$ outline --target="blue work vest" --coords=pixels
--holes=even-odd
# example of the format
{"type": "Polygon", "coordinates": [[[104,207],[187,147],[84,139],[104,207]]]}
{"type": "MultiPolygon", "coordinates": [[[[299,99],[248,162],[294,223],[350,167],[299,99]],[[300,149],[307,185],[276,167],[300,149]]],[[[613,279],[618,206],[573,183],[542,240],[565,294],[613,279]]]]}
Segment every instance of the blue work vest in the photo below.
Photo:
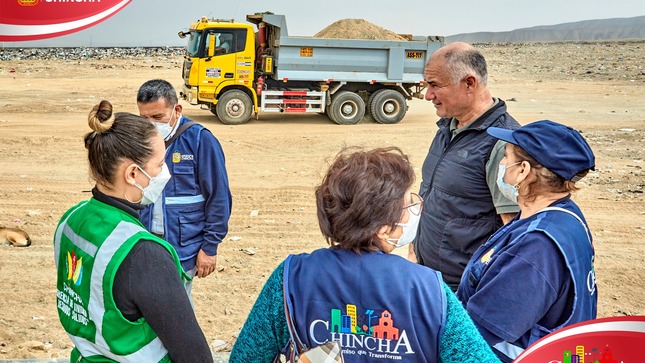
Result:
{"type": "Polygon", "coordinates": [[[422,168],[422,180],[419,193],[426,202],[423,209],[415,244],[415,251],[419,263],[441,272],[445,282],[456,291],[463,271],[474,252],[503,224],[496,211],[486,177],[486,164],[490,157],[491,151],[498,140],[486,132],[487,127],[498,127],[508,129],[514,129],[520,126],[506,111],[506,104],[500,99],[497,104],[481,116],[463,131],[453,138],[450,129],[451,119],[443,118],[437,122],[439,129],[432,143],[422,168]]]}
{"type": "MultiPolygon", "coordinates": [[[[555,327],[545,327],[536,322],[533,327],[515,342],[503,342],[495,345],[492,349],[513,360],[526,348],[544,336],[563,327],[596,318],[598,297],[593,263],[594,259],[594,251],[591,234],[581,212],[575,203],[568,201],[545,208],[529,218],[518,219],[508,224],[494,234],[475,254],[464,272],[457,295],[465,306],[469,298],[480,288],[486,288],[478,285],[490,268],[495,265],[497,257],[528,233],[542,233],[555,243],[564,259],[573,283],[575,297],[570,315],[559,320],[562,324],[555,327]]],[[[508,276],[508,278],[522,278],[522,276],[508,276]]],[[[518,317],[510,316],[507,319],[515,319],[518,317]]]]}
{"type": "MultiPolygon", "coordinates": [[[[175,248],[182,263],[182,267],[187,271],[195,267],[195,259],[204,241],[204,230],[206,226],[205,203],[205,198],[202,194],[197,171],[198,167],[197,152],[203,126],[198,123],[185,130],[166,150],[165,162],[172,176],[157,203],[162,203],[164,216],[164,230],[163,239],[169,242],[175,248]]],[[[140,212],[140,219],[147,229],[151,231],[153,206],[149,206],[140,212]]],[[[192,121],[182,116],[180,125],[192,121]]]]}
{"type": "Polygon", "coordinates": [[[439,362],[439,349],[446,318],[446,299],[439,273],[430,269],[410,262],[399,256],[377,252],[364,252],[359,255],[354,252],[327,248],[314,251],[310,254],[291,255],[286,260],[284,270],[284,282],[288,297],[289,308],[299,337],[304,345],[310,348],[332,340],[340,342],[346,363],[384,361],[421,362],[439,362]]]}

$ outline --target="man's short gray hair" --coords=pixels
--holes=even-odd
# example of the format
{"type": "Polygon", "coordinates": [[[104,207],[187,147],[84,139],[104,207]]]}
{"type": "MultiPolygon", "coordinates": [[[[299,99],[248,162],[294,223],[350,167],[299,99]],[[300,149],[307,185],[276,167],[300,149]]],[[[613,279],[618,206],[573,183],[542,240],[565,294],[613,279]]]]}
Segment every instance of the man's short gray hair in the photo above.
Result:
{"type": "Polygon", "coordinates": [[[486,61],[482,53],[472,47],[471,49],[461,50],[452,50],[447,52],[444,56],[444,66],[453,84],[455,84],[470,74],[476,77],[479,82],[484,85],[487,85],[488,75],[486,61]]]}

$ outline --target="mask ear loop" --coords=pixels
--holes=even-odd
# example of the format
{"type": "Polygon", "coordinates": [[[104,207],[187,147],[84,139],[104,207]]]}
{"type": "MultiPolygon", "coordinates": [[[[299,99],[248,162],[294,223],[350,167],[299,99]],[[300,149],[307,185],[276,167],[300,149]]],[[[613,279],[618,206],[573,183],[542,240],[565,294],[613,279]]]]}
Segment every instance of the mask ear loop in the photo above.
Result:
{"type": "MultiPolygon", "coordinates": [[[[138,188],[141,192],[141,198],[137,201],[131,201],[126,192],[124,192],[124,199],[129,202],[134,204],[138,204],[143,200],[144,194],[144,188],[142,187],[135,181],[133,185],[138,188]]],[[[147,177],[151,180],[151,178],[140,166],[135,164],[138,169],[147,177]]]]}
{"type": "Polygon", "coordinates": [[[137,164],[137,168],[150,180],[152,180],[152,177],[144,170],[139,166],[137,164]]]}

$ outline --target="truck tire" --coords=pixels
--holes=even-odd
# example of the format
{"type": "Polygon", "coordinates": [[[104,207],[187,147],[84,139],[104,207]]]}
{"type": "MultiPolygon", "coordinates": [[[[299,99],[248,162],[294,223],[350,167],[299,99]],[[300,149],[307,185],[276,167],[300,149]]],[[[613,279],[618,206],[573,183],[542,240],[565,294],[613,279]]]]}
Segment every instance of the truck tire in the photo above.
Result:
{"type": "Polygon", "coordinates": [[[407,111],[406,99],[402,94],[394,90],[388,89],[383,89],[374,93],[372,97],[370,97],[370,112],[375,121],[382,124],[394,124],[400,122],[404,117],[407,111]]]}
{"type": "Polygon", "coordinates": [[[356,124],[365,116],[365,104],[362,98],[358,94],[348,91],[341,91],[333,97],[330,105],[327,111],[330,119],[340,125],[351,125],[356,124]]]}
{"type": "Polygon", "coordinates": [[[379,93],[378,92],[379,90],[376,91],[371,93],[368,98],[366,105],[366,110],[365,117],[370,119],[370,121],[374,122],[374,120],[371,113],[371,106],[373,102],[374,96],[379,93]]]}
{"type": "Polygon", "coordinates": [[[212,114],[216,116],[217,116],[217,114],[216,105],[211,103],[209,105],[209,109],[212,114]]]}
{"type": "Polygon", "coordinates": [[[231,90],[226,92],[219,98],[218,102],[215,106],[217,116],[223,124],[230,125],[238,125],[243,124],[249,121],[251,117],[253,109],[253,104],[249,96],[244,92],[237,90],[231,90]]]}

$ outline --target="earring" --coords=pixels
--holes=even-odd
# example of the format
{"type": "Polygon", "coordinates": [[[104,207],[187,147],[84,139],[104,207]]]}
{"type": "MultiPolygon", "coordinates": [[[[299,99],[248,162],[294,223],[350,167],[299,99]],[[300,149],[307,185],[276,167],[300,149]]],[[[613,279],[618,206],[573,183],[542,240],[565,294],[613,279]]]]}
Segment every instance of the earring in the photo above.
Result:
{"type": "Polygon", "coordinates": [[[129,199],[126,192],[125,194],[124,192],[124,199],[129,202],[134,204],[134,202],[129,199]]]}

